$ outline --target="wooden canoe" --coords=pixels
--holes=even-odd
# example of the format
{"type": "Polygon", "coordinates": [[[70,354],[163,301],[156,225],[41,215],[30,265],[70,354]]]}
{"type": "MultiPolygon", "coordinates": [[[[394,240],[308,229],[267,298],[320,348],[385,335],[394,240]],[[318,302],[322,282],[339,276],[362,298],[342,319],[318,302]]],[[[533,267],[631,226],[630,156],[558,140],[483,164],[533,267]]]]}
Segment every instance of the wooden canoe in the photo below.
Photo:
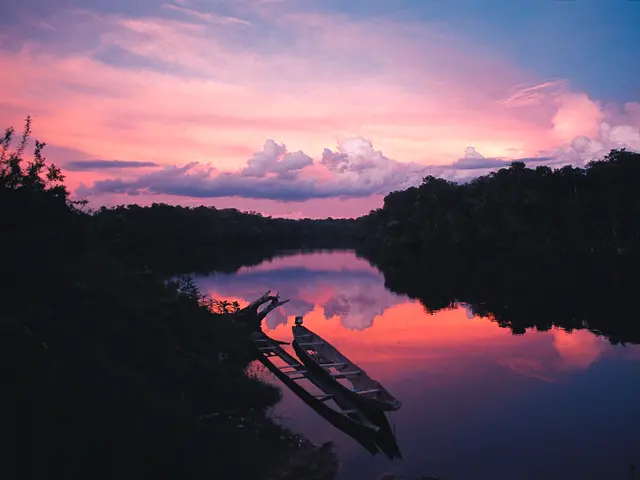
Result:
{"type": "Polygon", "coordinates": [[[358,404],[369,409],[390,411],[397,410],[401,407],[401,402],[392,395],[377,381],[368,376],[365,372],[328,342],[302,325],[296,325],[292,327],[294,339],[292,343],[294,350],[304,365],[311,370],[316,371],[326,379],[336,385],[339,390],[358,404]],[[351,388],[338,381],[340,379],[345,379],[351,383],[351,388]]]}
{"type": "MultiPolygon", "coordinates": [[[[376,441],[380,427],[369,419],[354,403],[351,399],[345,396],[336,388],[308,370],[300,361],[291,355],[282,348],[279,342],[269,337],[263,332],[254,332],[252,339],[258,353],[258,359],[264,365],[295,394],[328,422],[354,439],[373,455],[381,450],[389,455],[384,448],[380,448],[376,441]],[[320,393],[313,394],[304,385],[304,379],[312,383],[320,393]],[[276,358],[281,359],[285,365],[277,366],[272,360],[276,358]]],[[[383,437],[387,437],[387,429],[383,428],[384,432],[383,437]]]]}

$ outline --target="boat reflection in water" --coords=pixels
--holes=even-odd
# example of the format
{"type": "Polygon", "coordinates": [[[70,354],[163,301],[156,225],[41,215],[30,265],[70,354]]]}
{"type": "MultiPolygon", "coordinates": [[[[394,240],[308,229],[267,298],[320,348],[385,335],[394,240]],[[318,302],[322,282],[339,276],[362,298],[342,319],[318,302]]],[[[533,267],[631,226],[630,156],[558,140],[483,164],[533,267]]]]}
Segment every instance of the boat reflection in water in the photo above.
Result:
{"type": "Polygon", "coordinates": [[[344,388],[334,380],[328,380],[302,363],[281,347],[283,343],[270,338],[263,332],[254,332],[253,339],[260,362],[304,402],[331,424],[354,439],[373,455],[381,452],[391,459],[402,457],[392,428],[383,410],[366,408],[344,393],[344,388]]]}

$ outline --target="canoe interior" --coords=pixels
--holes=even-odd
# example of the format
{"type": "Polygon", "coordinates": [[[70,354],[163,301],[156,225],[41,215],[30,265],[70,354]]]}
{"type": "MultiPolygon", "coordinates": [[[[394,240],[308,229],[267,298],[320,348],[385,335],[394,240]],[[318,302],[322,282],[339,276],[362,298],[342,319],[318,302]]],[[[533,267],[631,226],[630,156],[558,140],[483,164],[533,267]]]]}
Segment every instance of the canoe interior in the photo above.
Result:
{"type": "Polygon", "coordinates": [[[303,326],[298,325],[293,327],[294,341],[294,347],[304,350],[311,360],[344,386],[364,400],[384,405],[386,409],[397,410],[402,403],[388,392],[379,382],[372,378],[362,369],[329,343],[313,332],[303,326]]]}

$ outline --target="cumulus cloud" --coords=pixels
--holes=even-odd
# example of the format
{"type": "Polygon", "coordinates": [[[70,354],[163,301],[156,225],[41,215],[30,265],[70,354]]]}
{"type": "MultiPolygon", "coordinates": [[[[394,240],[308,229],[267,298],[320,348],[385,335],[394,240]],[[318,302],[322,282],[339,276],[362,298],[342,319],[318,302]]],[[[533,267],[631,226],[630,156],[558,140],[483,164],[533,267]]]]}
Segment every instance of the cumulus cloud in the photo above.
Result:
{"type": "Polygon", "coordinates": [[[363,172],[367,170],[378,169],[386,169],[392,162],[379,151],[374,150],[372,143],[362,138],[352,138],[344,141],[338,146],[338,151],[334,152],[328,149],[325,149],[322,156],[321,164],[325,165],[329,170],[340,173],[353,172],[363,172]]]}
{"type": "Polygon", "coordinates": [[[383,288],[383,284],[375,282],[359,283],[343,285],[340,291],[330,298],[322,305],[326,318],[339,317],[343,326],[351,330],[363,330],[372,326],[376,317],[380,316],[389,308],[399,303],[398,296],[383,288]]]}
{"type": "Polygon", "coordinates": [[[582,166],[591,161],[603,158],[609,152],[613,149],[626,149],[632,151],[640,152],[640,128],[626,124],[613,126],[608,123],[602,123],[599,127],[598,134],[594,137],[589,137],[585,135],[581,135],[576,137],[568,144],[562,146],[555,150],[547,153],[554,159],[554,164],[571,164],[577,166],[582,166]]]}
{"type": "Polygon", "coordinates": [[[356,137],[340,142],[337,151],[324,150],[320,164],[324,166],[332,173],[337,185],[347,189],[352,187],[362,195],[381,194],[397,189],[406,188],[420,182],[421,178],[430,173],[433,167],[422,165],[412,162],[403,163],[386,157],[379,151],[374,149],[370,141],[360,137],[356,137]]]}
{"type": "Polygon", "coordinates": [[[361,138],[353,138],[341,142],[335,152],[325,148],[320,162],[314,163],[311,157],[300,151],[289,153],[284,145],[271,140],[266,141],[262,150],[251,157],[244,168],[236,172],[217,172],[210,166],[194,162],[181,166],[169,166],[133,179],[118,178],[97,181],[90,187],[81,184],[77,192],[80,196],[104,193],[123,193],[131,195],[146,193],[207,198],[220,197],[239,197],[276,200],[285,202],[334,197],[353,198],[381,194],[419,184],[424,176],[431,173],[439,173],[440,169],[414,163],[404,163],[387,158],[368,141],[361,138]]]}
{"type": "Polygon", "coordinates": [[[559,329],[552,330],[553,340],[553,345],[563,359],[565,368],[570,369],[584,369],[601,357],[605,351],[607,346],[607,341],[601,337],[597,337],[587,330],[581,330],[570,333],[559,329]]]}
{"type": "Polygon", "coordinates": [[[277,144],[273,139],[269,139],[265,142],[262,152],[257,152],[248,160],[247,165],[240,173],[244,177],[263,177],[271,172],[281,177],[290,177],[295,175],[302,169],[313,164],[313,160],[307,155],[300,151],[292,153],[287,153],[285,144],[277,144]]]}
{"type": "MultiPolygon", "coordinates": [[[[640,117],[637,125],[632,124],[640,114],[640,105],[628,104],[625,108],[625,123],[614,124],[603,122],[589,135],[582,134],[571,137],[558,148],[538,152],[536,156],[511,158],[485,156],[473,146],[467,146],[463,157],[447,165],[424,165],[412,162],[401,162],[387,157],[368,140],[361,137],[348,138],[340,142],[335,150],[325,148],[318,162],[302,151],[289,152],[285,144],[280,144],[271,139],[265,142],[263,148],[248,159],[244,167],[234,172],[220,172],[208,164],[193,162],[180,166],[167,166],[134,178],[115,178],[96,181],[92,186],[80,185],[76,192],[80,197],[94,194],[165,195],[200,198],[240,197],[254,199],[266,199],[284,202],[300,202],[312,199],[339,198],[359,198],[383,194],[419,185],[427,174],[465,183],[473,178],[507,166],[514,160],[524,161],[528,166],[547,165],[555,167],[565,165],[583,166],[588,162],[605,156],[610,150],[623,148],[640,152],[640,117]]],[[[585,130],[592,131],[591,125],[606,116],[596,103],[583,96],[564,96],[559,101],[554,121],[554,133],[564,136],[585,130]]],[[[152,162],[99,161],[102,163],[77,161],[70,164],[78,168],[115,168],[153,166],[152,162]]]]}
{"type": "Polygon", "coordinates": [[[601,159],[613,149],[626,149],[632,151],[640,152],[640,129],[631,125],[626,124],[613,126],[607,123],[601,123],[597,135],[591,137],[584,135],[578,135],[569,142],[553,150],[541,151],[538,156],[532,157],[508,158],[491,158],[485,157],[473,147],[467,147],[464,158],[459,159],[448,166],[442,176],[450,180],[462,182],[498,169],[506,167],[513,161],[521,161],[530,167],[545,165],[556,167],[571,165],[578,167],[583,167],[590,161],[601,159]]]}
{"type": "Polygon", "coordinates": [[[555,102],[557,109],[551,120],[555,137],[562,142],[568,142],[581,135],[594,136],[598,134],[598,127],[602,122],[604,118],[604,113],[600,105],[592,100],[586,93],[567,93],[555,98],[555,102]]]}
{"type": "MultiPolygon", "coordinates": [[[[471,178],[464,170],[472,170],[471,176],[478,176],[490,170],[507,166],[511,161],[518,160],[525,162],[528,166],[547,165],[558,167],[564,165],[585,166],[588,162],[602,158],[613,149],[623,149],[640,152],[640,103],[627,102],[624,107],[624,113],[616,116],[607,112],[597,103],[584,94],[573,94],[555,91],[552,93],[557,108],[552,120],[554,136],[568,140],[553,149],[540,151],[536,157],[516,158],[486,158],[473,147],[467,147],[464,157],[452,163],[444,177],[457,180],[471,178]]],[[[527,105],[534,102],[532,94],[537,102],[542,92],[557,85],[549,84],[518,92],[514,99],[508,100],[518,106],[527,105]]]]}
{"type": "Polygon", "coordinates": [[[87,171],[109,169],[132,168],[159,167],[159,166],[156,162],[142,161],[110,160],[80,160],[68,162],[64,167],[65,169],[71,171],[87,171]]]}

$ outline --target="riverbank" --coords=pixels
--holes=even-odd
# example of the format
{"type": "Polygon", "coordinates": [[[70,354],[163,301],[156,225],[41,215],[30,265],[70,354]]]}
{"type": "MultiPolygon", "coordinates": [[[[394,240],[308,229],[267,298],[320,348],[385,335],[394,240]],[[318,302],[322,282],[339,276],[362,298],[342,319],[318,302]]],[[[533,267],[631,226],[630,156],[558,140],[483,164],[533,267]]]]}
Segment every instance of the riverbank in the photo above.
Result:
{"type": "Polygon", "coordinates": [[[280,390],[244,373],[252,357],[249,328],[230,314],[214,314],[174,284],[166,285],[154,275],[133,273],[113,264],[101,269],[87,259],[87,268],[70,283],[51,283],[45,290],[26,291],[22,282],[2,290],[3,364],[14,385],[4,394],[12,406],[5,411],[3,432],[12,451],[8,458],[16,462],[23,476],[54,470],[67,478],[113,478],[132,473],[139,478],[270,478],[293,456],[316,451],[305,439],[276,425],[269,417],[269,408],[280,399],[280,390]]]}

